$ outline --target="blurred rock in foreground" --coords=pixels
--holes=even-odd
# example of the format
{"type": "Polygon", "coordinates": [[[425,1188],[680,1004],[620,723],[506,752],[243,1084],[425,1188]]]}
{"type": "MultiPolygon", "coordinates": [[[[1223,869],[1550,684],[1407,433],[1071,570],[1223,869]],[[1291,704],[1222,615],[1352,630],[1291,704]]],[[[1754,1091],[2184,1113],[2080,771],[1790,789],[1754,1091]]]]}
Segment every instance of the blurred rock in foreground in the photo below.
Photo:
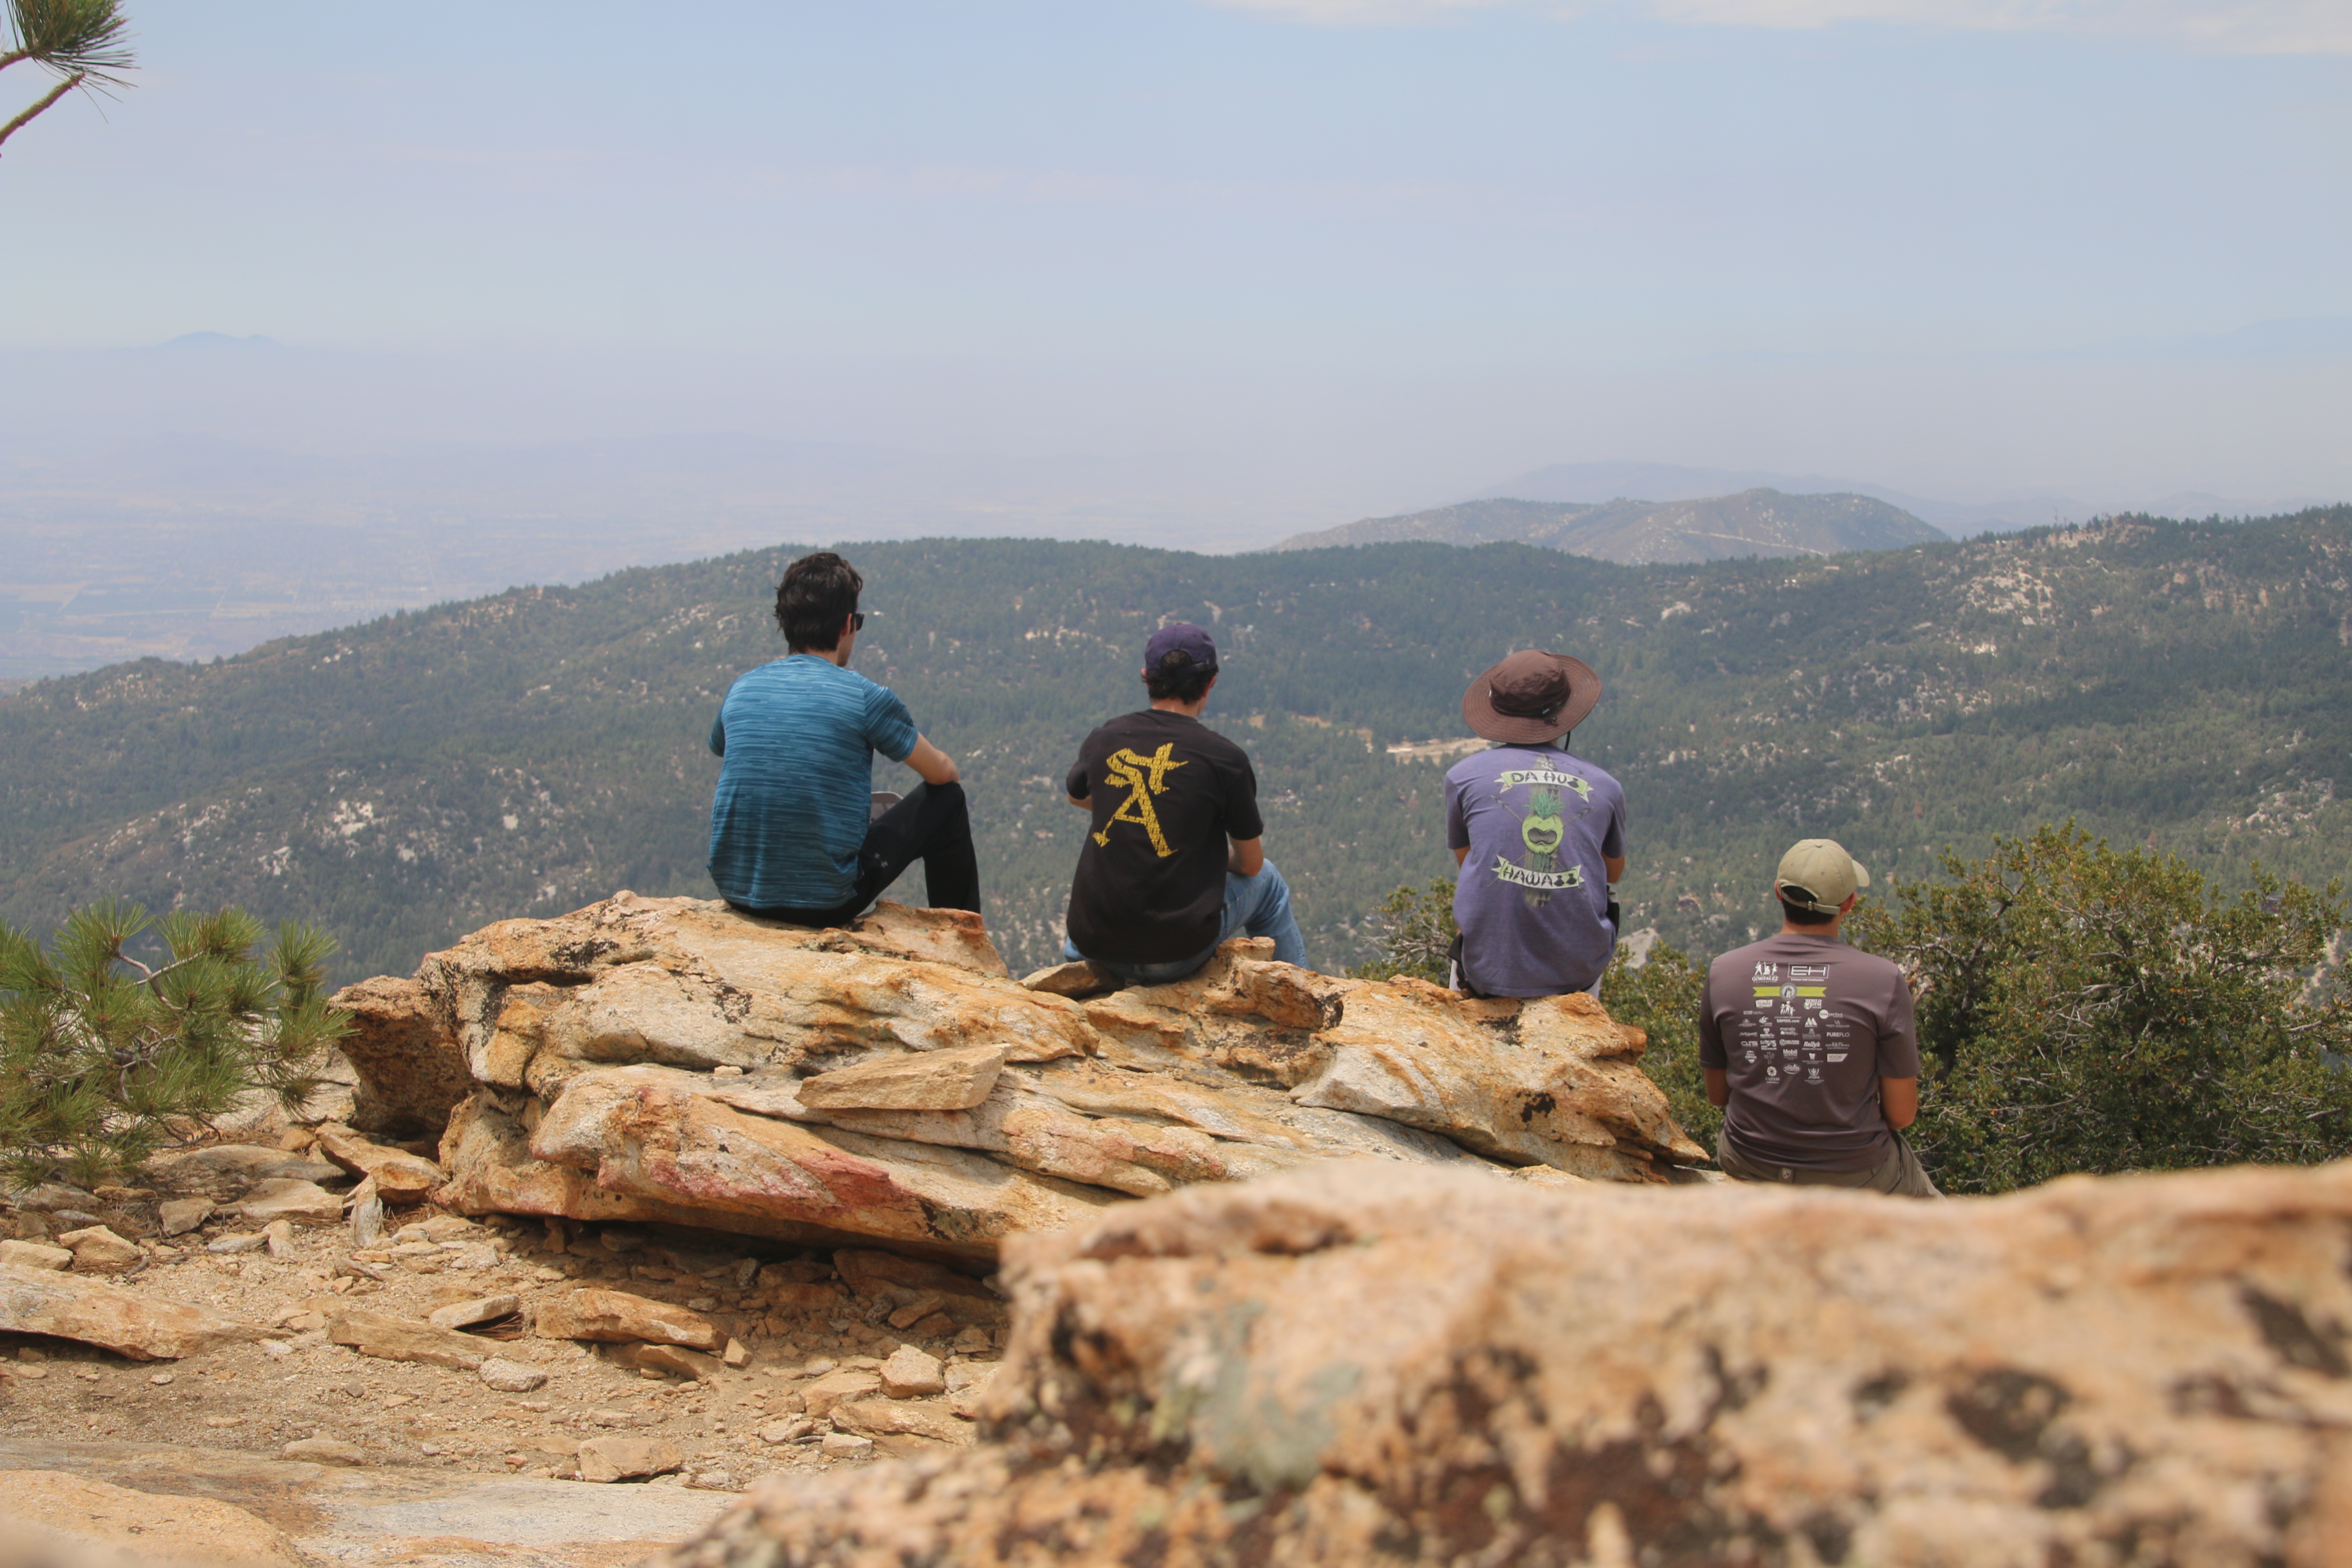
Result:
{"type": "Polygon", "coordinates": [[[2068,1181],[2000,1199],[1924,1204],[1822,1190],[1530,1188],[1464,1173],[1364,1163],[1179,1194],[1006,1247],[1016,1317],[1009,1360],[983,1396],[981,1447],[758,1488],[708,1533],[662,1560],[667,1568],[901,1564],[1610,1564],[2187,1565],[2332,1568],[2352,1562],[2352,1165],[2068,1181]]]}

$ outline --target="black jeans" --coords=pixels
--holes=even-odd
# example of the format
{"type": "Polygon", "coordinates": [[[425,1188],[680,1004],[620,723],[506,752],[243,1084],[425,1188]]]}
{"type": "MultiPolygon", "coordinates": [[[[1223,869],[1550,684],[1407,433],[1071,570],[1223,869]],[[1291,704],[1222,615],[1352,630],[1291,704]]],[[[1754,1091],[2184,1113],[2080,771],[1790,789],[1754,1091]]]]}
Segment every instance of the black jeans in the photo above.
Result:
{"type": "Polygon", "coordinates": [[[757,916],[810,927],[845,926],[919,858],[923,862],[930,906],[980,912],[980,888],[965,795],[959,783],[941,785],[919,784],[898,804],[871,823],[860,855],[856,896],[834,909],[738,906],[757,916]]]}

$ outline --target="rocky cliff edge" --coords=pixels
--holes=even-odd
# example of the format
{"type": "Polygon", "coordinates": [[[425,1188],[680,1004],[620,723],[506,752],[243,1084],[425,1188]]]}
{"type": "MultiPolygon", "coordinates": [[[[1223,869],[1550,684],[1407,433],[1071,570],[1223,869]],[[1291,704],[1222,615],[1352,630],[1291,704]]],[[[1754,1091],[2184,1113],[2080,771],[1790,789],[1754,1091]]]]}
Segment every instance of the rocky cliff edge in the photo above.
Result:
{"type": "Polygon", "coordinates": [[[356,1024],[345,1048],[360,1076],[353,1124],[383,1134],[438,1133],[446,1182],[434,1199],[457,1211],[685,1224],[814,1247],[861,1240],[947,1259],[986,1260],[1008,1234],[1080,1226],[1119,1200],[1362,1158],[1502,1178],[1664,1184],[1703,1159],[1638,1064],[1644,1040],[1585,995],[1528,1002],[1465,999],[1421,981],[1345,981],[1268,961],[1266,942],[1229,942],[1200,973],[1174,984],[1103,991],[1082,965],[1013,979],[974,915],[886,904],[848,929],[808,930],[757,920],[717,902],[622,894],[559,919],[498,922],[425,959],[414,977],[367,980],[337,995],[356,1024]]]}

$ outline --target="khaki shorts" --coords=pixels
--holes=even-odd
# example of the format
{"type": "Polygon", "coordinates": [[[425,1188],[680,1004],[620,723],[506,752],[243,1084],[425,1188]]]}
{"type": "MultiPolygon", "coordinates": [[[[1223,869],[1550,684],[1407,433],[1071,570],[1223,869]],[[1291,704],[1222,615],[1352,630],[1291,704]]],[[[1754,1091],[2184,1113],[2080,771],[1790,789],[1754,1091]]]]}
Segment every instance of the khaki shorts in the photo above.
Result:
{"type": "Polygon", "coordinates": [[[1832,1172],[1787,1166],[1757,1165],[1737,1155],[1723,1134],[1718,1135],[1717,1156],[1719,1167],[1732,1179],[1742,1182],[1832,1186],[1919,1198],[1939,1198],[1943,1196],[1926,1173],[1910,1143],[1898,1131],[1893,1134],[1893,1147],[1876,1166],[1851,1172],[1832,1172]]]}

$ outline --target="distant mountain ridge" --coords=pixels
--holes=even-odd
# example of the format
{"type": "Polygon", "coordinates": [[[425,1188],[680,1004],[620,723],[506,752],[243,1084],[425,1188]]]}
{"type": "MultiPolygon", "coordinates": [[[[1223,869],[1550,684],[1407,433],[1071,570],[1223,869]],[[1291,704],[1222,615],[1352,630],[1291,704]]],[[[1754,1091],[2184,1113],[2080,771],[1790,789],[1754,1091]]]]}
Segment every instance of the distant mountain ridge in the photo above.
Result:
{"type": "Polygon", "coordinates": [[[1688,563],[1748,556],[1825,555],[1857,551],[1893,549],[1947,539],[1942,531],[1885,500],[1848,493],[1791,495],[1759,486],[1728,496],[1658,502],[1621,499],[1600,504],[1493,498],[1292,536],[1271,547],[1285,550],[1423,541],[1465,545],[1498,542],[1522,542],[1628,564],[1688,563]]]}

